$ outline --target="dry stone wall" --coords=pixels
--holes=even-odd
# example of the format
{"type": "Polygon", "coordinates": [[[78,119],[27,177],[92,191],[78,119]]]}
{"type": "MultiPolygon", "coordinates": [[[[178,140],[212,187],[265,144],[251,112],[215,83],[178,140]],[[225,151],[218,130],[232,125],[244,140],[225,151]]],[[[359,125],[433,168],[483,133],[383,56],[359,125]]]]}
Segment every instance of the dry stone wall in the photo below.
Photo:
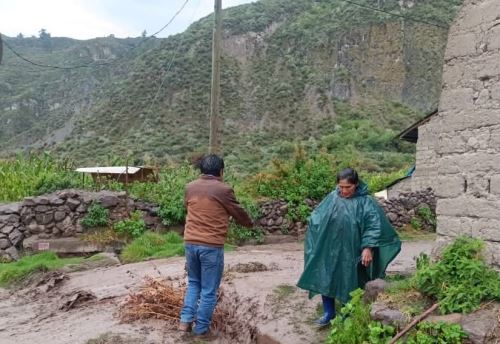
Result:
{"type": "Polygon", "coordinates": [[[81,224],[81,221],[85,215],[89,206],[94,202],[98,202],[105,208],[109,210],[109,217],[111,222],[119,221],[127,216],[127,211],[141,210],[146,224],[151,228],[161,227],[161,220],[156,216],[158,208],[151,204],[126,198],[125,192],[113,192],[109,191],[91,192],[76,190],[65,190],[48,195],[25,198],[23,202],[9,204],[0,206],[0,259],[5,260],[17,259],[24,239],[35,235],[41,239],[48,239],[81,235],[85,230],[81,224]]]}
{"type": "Polygon", "coordinates": [[[442,94],[439,107],[439,114],[432,118],[430,122],[419,129],[419,143],[417,147],[417,162],[416,177],[427,169],[432,172],[437,196],[438,234],[438,243],[443,244],[448,242],[458,235],[468,235],[485,240],[487,244],[486,259],[496,267],[500,268],[500,0],[466,0],[463,7],[449,33],[449,39],[445,57],[442,94]]]}

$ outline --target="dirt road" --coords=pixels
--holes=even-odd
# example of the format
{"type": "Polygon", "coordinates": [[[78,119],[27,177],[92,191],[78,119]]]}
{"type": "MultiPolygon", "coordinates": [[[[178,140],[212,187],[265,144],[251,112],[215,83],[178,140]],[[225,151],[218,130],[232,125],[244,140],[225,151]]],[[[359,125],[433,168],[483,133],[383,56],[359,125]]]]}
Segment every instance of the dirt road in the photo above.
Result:
{"type": "MultiPolygon", "coordinates": [[[[34,295],[25,291],[13,293],[0,288],[0,344],[49,344],[85,343],[107,333],[120,334],[122,340],[94,341],[94,343],[175,343],[186,342],[174,331],[167,330],[161,321],[149,321],[131,324],[121,324],[116,317],[117,308],[123,301],[126,295],[140,286],[145,276],[181,278],[184,274],[184,258],[172,258],[71,273],[68,279],[56,290],[34,295]],[[83,306],[74,308],[67,311],[60,310],[60,306],[79,291],[87,291],[94,294],[97,298],[83,306]]],[[[253,272],[232,272],[227,275],[224,284],[225,288],[236,291],[241,297],[257,303],[257,322],[262,342],[271,343],[321,343],[327,333],[315,330],[312,326],[312,320],[317,316],[318,298],[309,300],[306,293],[296,288],[295,284],[302,270],[303,262],[303,250],[301,244],[280,244],[274,245],[244,247],[226,254],[226,269],[242,263],[258,262],[267,266],[269,271],[253,272]]],[[[387,271],[400,273],[410,270],[414,267],[413,257],[422,252],[430,252],[433,243],[428,241],[404,242],[402,251],[387,271]]]]}

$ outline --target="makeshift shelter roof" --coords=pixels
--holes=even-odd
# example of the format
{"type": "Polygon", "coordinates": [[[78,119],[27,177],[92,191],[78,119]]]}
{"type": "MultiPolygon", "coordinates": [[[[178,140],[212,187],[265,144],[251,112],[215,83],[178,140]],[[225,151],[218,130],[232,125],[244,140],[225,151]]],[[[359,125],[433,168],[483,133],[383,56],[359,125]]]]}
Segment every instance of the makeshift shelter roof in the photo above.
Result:
{"type": "Polygon", "coordinates": [[[141,166],[137,167],[133,166],[101,166],[97,167],[92,167],[78,168],[74,171],[82,173],[89,173],[95,181],[99,183],[102,181],[116,181],[124,183],[128,183],[138,181],[152,181],[157,182],[159,178],[158,173],[158,168],[154,167],[141,166]]]}
{"type": "Polygon", "coordinates": [[[404,140],[409,142],[416,143],[418,139],[418,128],[422,125],[426,123],[434,116],[438,113],[438,110],[436,109],[423,118],[406,129],[399,134],[397,136],[398,139],[404,140]]]}
{"type": "Polygon", "coordinates": [[[76,172],[86,173],[97,174],[123,174],[127,173],[130,174],[134,174],[139,171],[142,167],[135,167],[129,166],[128,168],[125,166],[113,166],[111,167],[94,167],[80,168],[76,169],[76,172]]]}

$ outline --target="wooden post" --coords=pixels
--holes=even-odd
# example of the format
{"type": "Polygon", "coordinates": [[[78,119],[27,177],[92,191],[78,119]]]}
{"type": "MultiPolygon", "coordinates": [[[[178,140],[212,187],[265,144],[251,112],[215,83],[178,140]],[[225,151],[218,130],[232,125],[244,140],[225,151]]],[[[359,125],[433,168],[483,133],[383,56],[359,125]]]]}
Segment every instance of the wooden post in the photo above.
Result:
{"type": "Polygon", "coordinates": [[[210,127],[209,153],[219,153],[220,151],[219,133],[220,99],[220,67],[221,61],[222,27],[222,0],[215,0],[214,9],[214,14],[215,20],[214,25],[212,49],[212,77],[211,100],[210,127]]]}
{"type": "Polygon", "coordinates": [[[128,182],[128,173],[129,159],[127,154],[126,161],[125,180],[125,184],[126,202],[126,211],[127,217],[130,217],[129,205],[129,201],[128,182]]]}

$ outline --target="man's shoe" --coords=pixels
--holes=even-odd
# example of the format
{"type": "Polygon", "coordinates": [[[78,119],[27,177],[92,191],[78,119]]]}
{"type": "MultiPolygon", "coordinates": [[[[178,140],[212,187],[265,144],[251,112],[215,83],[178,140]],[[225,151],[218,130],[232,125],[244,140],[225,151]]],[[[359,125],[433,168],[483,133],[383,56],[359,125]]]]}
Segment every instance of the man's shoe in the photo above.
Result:
{"type": "Polygon", "coordinates": [[[212,341],[216,339],[217,339],[217,334],[209,330],[205,332],[200,334],[198,334],[194,333],[194,337],[197,339],[208,341],[212,341]]]}
{"type": "Polygon", "coordinates": [[[180,322],[178,328],[179,331],[184,332],[189,332],[191,331],[192,323],[190,323],[180,322]]]}

